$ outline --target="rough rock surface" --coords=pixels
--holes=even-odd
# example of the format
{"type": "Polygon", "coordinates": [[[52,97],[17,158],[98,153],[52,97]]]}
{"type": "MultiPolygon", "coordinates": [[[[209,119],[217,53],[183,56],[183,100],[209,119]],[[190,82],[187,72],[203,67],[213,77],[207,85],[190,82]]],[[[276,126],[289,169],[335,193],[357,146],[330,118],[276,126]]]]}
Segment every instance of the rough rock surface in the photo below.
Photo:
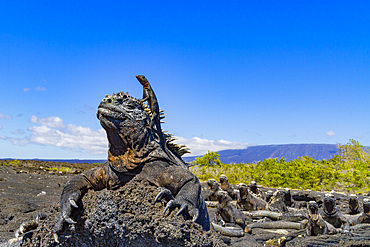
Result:
{"type": "MultiPolygon", "coordinates": [[[[190,221],[183,220],[181,216],[175,216],[176,210],[166,217],[162,213],[167,202],[154,203],[154,199],[158,192],[157,187],[150,185],[146,180],[141,181],[140,178],[135,178],[125,186],[117,190],[113,191],[105,190],[96,192],[92,191],[88,192],[79,203],[79,208],[73,216],[78,222],[76,225],[71,225],[65,224],[64,229],[60,237],[60,246],[174,246],[226,246],[220,236],[212,232],[203,232],[200,226],[190,221]]],[[[55,223],[59,212],[54,211],[35,232],[31,240],[26,242],[23,246],[57,246],[50,230],[55,223]]]]}

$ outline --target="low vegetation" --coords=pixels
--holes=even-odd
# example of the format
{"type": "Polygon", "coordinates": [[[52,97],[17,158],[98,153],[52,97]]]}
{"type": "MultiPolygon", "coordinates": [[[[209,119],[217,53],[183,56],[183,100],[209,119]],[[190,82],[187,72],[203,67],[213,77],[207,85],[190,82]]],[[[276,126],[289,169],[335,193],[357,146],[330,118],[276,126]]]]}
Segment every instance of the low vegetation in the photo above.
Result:
{"type": "Polygon", "coordinates": [[[96,163],[92,164],[86,163],[74,163],[54,161],[30,160],[20,160],[14,159],[16,160],[0,160],[0,167],[5,166],[11,168],[14,172],[21,173],[40,173],[45,174],[43,173],[50,174],[77,174],[101,165],[101,163],[96,163]]]}
{"type": "Polygon", "coordinates": [[[217,152],[209,152],[203,156],[191,162],[193,165],[190,169],[202,182],[212,178],[217,180],[222,173],[227,176],[230,183],[244,183],[248,184],[252,180],[263,186],[272,187],[279,187],[295,189],[308,189],[318,191],[329,191],[333,190],[338,191],[356,193],[368,193],[370,190],[370,156],[366,149],[357,141],[351,139],[348,144],[338,145],[338,153],[332,158],[328,160],[315,160],[308,156],[299,157],[292,161],[287,161],[283,158],[266,159],[255,164],[248,163],[230,164],[224,164],[219,160],[219,156],[217,152]]]}

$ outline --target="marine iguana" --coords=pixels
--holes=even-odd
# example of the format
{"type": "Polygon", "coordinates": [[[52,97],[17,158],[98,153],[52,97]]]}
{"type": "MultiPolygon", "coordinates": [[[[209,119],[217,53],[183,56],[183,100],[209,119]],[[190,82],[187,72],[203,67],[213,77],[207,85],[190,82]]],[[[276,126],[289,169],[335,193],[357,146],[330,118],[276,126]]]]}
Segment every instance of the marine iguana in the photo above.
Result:
{"type": "Polygon", "coordinates": [[[360,224],[369,224],[370,222],[370,199],[366,198],[363,201],[363,212],[362,212],[354,217],[352,218],[350,218],[350,225],[352,226],[360,224]]]}
{"type": "Polygon", "coordinates": [[[227,191],[229,196],[234,200],[238,199],[237,198],[238,190],[234,189],[234,187],[233,186],[229,184],[227,177],[225,175],[221,175],[219,179],[220,181],[220,185],[222,190],[227,191]]]}
{"type": "Polygon", "coordinates": [[[219,183],[214,179],[209,179],[206,183],[209,189],[202,192],[206,201],[217,201],[217,194],[220,190],[221,191],[219,183]]]}
{"type": "Polygon", "coordinates": [[[229,202],[231,201],[226,191],[219,191],[217,194],[218,201],[218,205],[217,209],[215,213],[215,218],[216,222],[220,221],[219,215],[222,219],[222,225],[224,225],[224,221],[225,222],[238,225],[245,231],[243,232],[248,232],[250,231],[248,227],[247,226],[247,222],[251,222],[252,220],[241,212],[233,205],[229,202]]]}
{"type": "Polygon", "coordinates": [[[327,193],[329,194],[325,194],[323,201],[323,208],[320,213],[323,219],[327,222],[334,226],[336,228],[342,228],[343,232],[348,233],[350,229],[350,225],[348,219],[337,209],[336,204],[335,198],[333,194],[327,193]]]}
{"type": "MultiPolygon", "coordinates": [[[[108,153],[108,160],[101,166],[82,173],[71,179],[65,186],[62,193],[60,202],[61,212],[53,230],[56,241],[64,223],[76,223],[71,217],[73,209],[78,207],[77,203],[88,190],[116,189],[123,186],[136,176],[140,176],[156,186],[162,188],[155,201],[157,201],[164,197],[169,200],[163,213],[179,208],[177,215],[181,214],[187,219],[191,219],[195,222],[200,224],[205,231],[210,230],[210,222],[206,206],[201,193],[201,187],[198,178],[190,172],[185,162],[178,162],[174,163],[172,158],[163,149],[156,136],[156,132],[151,128],[151,120],[141,101],[128,95],[128,93],[119,92],[112,95],[106,95],[98,107],[97,116],[106,132],[109,144],[108,153]]],[[[181,152],[181,148],[175,149],[171,152],[181,152]]],[[[153,99],[151,103],[158,104],[153,99]]]]}
{"type": "Polygon", "coordinates": [[[310,201],[308,204],[308,212],[309,218],[308,223],[306,227],[306,235],[309,236],[316,236],[324,234],[335,234],[340,232],[342,230],[336,228],[332,225],[324,220],[320,214],[319,213],[318,204],[314,201],[310,201]]]}
{"type": "Polygon", "coordinates": [[[249,187],[251,192],[255,194],[256,196],[261,198],[262,199],[266,201],[266,198],[264,192],[258,188],[257,183],[255,181],[251,181],[249,187]]]}
{"type": "Polygon", "coordinates": [[[268,190],[267,192],[266,190],[265,197],[265,201],[268,203],[272,197],[274,192],[272,190],[268,190]]]}
{"type": "Polygon", "coordinates": [[[262,210],[266,209],[267,205],[267,202],[251,193],[248,189],[247,185],[243,184],[245,183],[241,183],[238,185],[239,195],[238,193],[237,203],[240,207],[242,209],[251,211],[254,210],[262,210]]]}
{"type": "Polygon", "coordinates": [[[291,192],[289,188],[285,188],[283,192],[284,193],[283,198],[283,200],[286,206],[289,207],[293,207],[294,205],[294,203],[292,199],[291,192]]]}
{"type": "Polygon", "coordinates": [[[358,196],[355,194],[351,194],[349,197],[348,210],[344,213],[351,215],[355,215],[361,213],[360,207],[359,200],[358,196]]]}
{"type": "Polygon", "coordinates": [[[289,210],[284,202],[284,192],[280,190],[276,190],[268,203],[266,208],[271,211],[282,213],[282,212],[286,212],[289,210]]]}

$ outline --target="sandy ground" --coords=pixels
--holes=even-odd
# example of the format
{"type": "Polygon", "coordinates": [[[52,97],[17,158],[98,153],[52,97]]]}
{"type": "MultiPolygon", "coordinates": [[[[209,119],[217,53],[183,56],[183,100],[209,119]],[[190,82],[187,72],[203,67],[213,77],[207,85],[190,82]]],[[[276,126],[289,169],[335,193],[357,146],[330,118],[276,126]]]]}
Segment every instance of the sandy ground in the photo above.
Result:
{"type": "Polygon", "coordinates": [[[18,164],[8,164],[2,161],[0,165],[0,243],[14,237],[15,232],[22,222],[29,220],[35,219],[36,215],[48,208],[59,205],[60,196],[64,186],[75,174],[92,168],[93,166],[89,164],[79,164],[73,165],[68,163],[54,162],[47,163],[40,161],[22,161],[18,164]],[[57,170],[51,170],[50,167],[71,167],[69,173],[61,172],[57,170]],[[49,166],[49,170],[45,169],[49,166]]]}

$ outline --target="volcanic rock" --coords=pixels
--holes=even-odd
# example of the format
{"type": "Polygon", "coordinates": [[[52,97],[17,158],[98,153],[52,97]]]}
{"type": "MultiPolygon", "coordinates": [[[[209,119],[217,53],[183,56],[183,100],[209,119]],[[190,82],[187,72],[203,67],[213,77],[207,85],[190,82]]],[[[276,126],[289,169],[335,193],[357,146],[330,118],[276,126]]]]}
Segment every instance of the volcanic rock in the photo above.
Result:
{"type": "Polygon", "coordinates": [[[79,207],[72,216],[78,223],[75,225],[70,225],[65,222],[64,228],[59,237],[60,245],[55,242],[52,232],[50,231],[56,222],[59,212],[58,207],[51,211],[51,215],[36,229],[31,239],[26,240],[23,246],[225,246],[225,244],[219,236],[213,232],[203,232],[201,226],[189,220],[185,220],[180,216],[175,216],[176,210],[168,216],[164,217],[163,212],[166,202],[154,203],[155,197],[158,193],[157,188],[145,180],[140,180],[140,178],[135,178],[125,186],[117,190],[90,191],[83,197],[82,201],[78,202],[79,207]]]}

